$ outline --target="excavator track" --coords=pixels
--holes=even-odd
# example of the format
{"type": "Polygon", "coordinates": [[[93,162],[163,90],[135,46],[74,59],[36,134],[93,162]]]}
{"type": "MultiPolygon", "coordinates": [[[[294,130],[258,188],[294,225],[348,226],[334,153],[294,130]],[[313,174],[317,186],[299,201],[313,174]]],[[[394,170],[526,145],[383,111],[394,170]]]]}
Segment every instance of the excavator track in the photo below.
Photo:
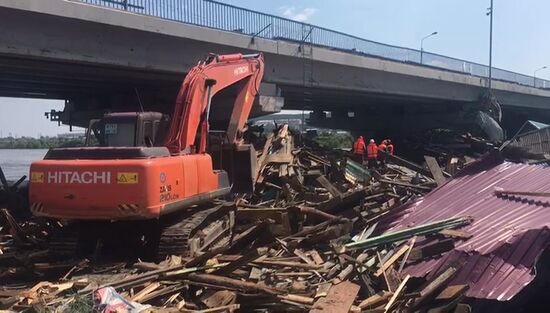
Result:
{"type": "Polygon", "coordinates": [[[150,244],[142,247],[136,242],[132,243],[136,249],[129,249],[135,252],[144,248],[143,252],[136,252],[149,259],[155,259],[162,260],[171,255],[176,255],[186,257],[194,257],[209,248],[223,243],[229,239],[234,225],[235,213],[230,206],[218,205],[198,210],[190,215],[186,214],[165,217],[165,223],[159,223],[155,221],[141,223],[133,222],[115,224],[105,223],[88,224],[79,222],[55,229],[51,234],[49,240],[49,253],[54,256],[84,256],[95,252],[99,239],[103,246],[111,247],[111,251],[119,252],[123,249],[128,249],[127,243],[142,236],[141,230],[150,230],[157,229],[158,236],[156,240],[149,236],[150,244]]]}
{"type": "Polygon", "coordinates": [[[49,242],[48,249],[50,254],[56,256],[74,256],[78,254],[79,244],[79,239],[80,235],[79,231],[71,227],[69,228],[64,227],[62,228],[57,228],[52,231],[49,238],[49,242]]]}
{"type": "Polygon", "coordinates": [[[227,207],[219,204],[218,206],[197,212],[175,224],[162,228],[160,236],[157,255],[158,259],[163,259],[171,255],[178,255],[186,257],[191,257],[195,256],[206,249],[230,237],[234,221],[234,212],[227,207]]]}

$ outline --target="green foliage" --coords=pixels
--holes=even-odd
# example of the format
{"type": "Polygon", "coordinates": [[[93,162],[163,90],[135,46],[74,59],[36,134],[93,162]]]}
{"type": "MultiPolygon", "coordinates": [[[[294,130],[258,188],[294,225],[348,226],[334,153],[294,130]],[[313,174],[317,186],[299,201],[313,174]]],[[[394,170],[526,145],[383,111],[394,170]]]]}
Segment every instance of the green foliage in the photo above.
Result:
{"type": "Polygon", "coordinates": [[[84,139],[59,137],[39,137],[41,138],[25,137],[16,138],[10,137],[0,138],[0,149],[44,149],[62,147],[78,147],[84,145],[84,139]]]}
{"type": "Polygon", "coordinates": [[[93,307],[92,298],[90,295],[86,296],[77,295],[68,303],[66,303],[54,311],[57,312],[71,312],[78,313],[93,312],[93,307]]]}
{"type": "Polygon", "coordinates": [[[349,133],[345,133],[333,131],[326,131],[328,132],[323,132],[318,135],[315,140],[318,144],[324,147],[331,149],[351,149],[353,142],[353,138],[349,133]]]}

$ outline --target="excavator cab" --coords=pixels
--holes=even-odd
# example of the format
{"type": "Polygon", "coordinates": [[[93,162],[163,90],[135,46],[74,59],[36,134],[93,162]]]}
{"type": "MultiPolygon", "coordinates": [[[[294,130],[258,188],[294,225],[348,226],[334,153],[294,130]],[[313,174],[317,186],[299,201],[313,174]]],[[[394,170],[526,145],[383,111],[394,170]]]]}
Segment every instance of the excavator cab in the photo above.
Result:
{"type": "Polygon", "coordinates": [[[162,146],[168,123],[168,117],[162,113],[156,112],[125,112],[121,113],[106,113],[102,119],[97,119],[91,120],[86,134],[86,146],[125,147],[149,147],[162,146]]]}
{"type": "MultiPolygon", "coordinates": [[[[135,151],[137,156],[167,156],[168,152],[164,147],[166,132],[170,121],[168,116],[158,112],[119,112],[115,113],[106,113],[102,119],[94,119],[90,121],[86,134],[85,147],[102,147],[119,148],[118,151],[124,151],[126,157],[130,151],[135,151]],[[135,147],[139,149],[130,149],[125,147],[135,147]]],[[[208,143],[206,152],[212,156],[213,170],[226,170],[232,185],[232,191],[236,193],[244,193],[253,191],[256,171],[256,152],[251,144],[237,144],[227,143],[226,137],[228,133],[224,130],[209,130],[207,142],[208,143]]],[[[80,150],[81,157],[95,150],[80,150]]],[[[50,152],[50,157],[55,154],[61,150],[50,152]]],[[[200,133],[196,141],[200,143],[200,133]]]]}

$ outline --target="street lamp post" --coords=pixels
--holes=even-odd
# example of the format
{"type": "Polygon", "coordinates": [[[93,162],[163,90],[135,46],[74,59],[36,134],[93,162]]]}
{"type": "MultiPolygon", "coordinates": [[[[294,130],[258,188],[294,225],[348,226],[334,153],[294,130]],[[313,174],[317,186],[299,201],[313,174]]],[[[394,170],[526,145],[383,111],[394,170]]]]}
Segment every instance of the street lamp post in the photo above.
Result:
{"type": "Polygon", "coordinates": [[[489,48],[489,77],[488,86],[489,94],[491,94],[492,90],[492,56],[493,36],[493,0],[491,0],[490,3],[490,8],[488,8],[488,10],[487,15],[490,16],[490,29],[489,48]]]}
{"type": "Polygon", "coordinates": [[[537,72],[547,68],[547,66],[544,66],[534,71],[533,80],[533,87],[537,88],[536,87],[536,76],[537,72]]]}
{"type": "Polygon", "coordinates": [[[424,40],[430,37],[434,36],[438,34],[437,30],[436,32],[434,32],[426,36],[421,39],[421,48],[420,63],[423,64],[423,53],[424,49],[423,48],[423,44],[424,40]]]}

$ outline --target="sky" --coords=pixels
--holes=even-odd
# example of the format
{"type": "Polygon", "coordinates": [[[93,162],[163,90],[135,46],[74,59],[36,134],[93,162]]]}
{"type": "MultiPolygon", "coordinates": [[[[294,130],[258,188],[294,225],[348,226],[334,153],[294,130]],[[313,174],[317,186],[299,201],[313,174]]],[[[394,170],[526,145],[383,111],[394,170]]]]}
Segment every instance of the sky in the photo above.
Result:
{"type": "MultiPolygon", "coordinates": [[[[490,0],[287,0],[260,1],[256,0],[220,0],[226,3],[305,22],[372,40],[395,45],[419,49],[421,38],[437,30],[439,34],[424,41],[424,50],[488,65],[489,19],[486,15],[490,0]]],[[[546,65],[550,66],[550,41],[545,37],[550,27],[550,0],[494,0],[494,13],[493,66],[533,76],[534,70],[546,65]]],[[[0,98],[0,134],[5,136],[10,132],[15,135],[22,136],[52,135],[67,132],[68,127],[58,128],[56,123],[48,122],[42,113],[54,109],[62,109],[63,101],[28,100],[0,98]]],[[[537,73],[538,77],[550,79],[550,68],[537,73]]]]}
{"type": "Polygon", "coordinates": [[[59,110],[63,110],[64,101],[58,100],[30,99],[12,98],[0,97],[0,138],[9,136],[20,137],[24,136],[29,137],[52,136],[62,133],[69,133],[69,127],[64,125],[58,127],[56,122],[52,122],[47,119],[44,114],[52,109],[59,110]]]}

